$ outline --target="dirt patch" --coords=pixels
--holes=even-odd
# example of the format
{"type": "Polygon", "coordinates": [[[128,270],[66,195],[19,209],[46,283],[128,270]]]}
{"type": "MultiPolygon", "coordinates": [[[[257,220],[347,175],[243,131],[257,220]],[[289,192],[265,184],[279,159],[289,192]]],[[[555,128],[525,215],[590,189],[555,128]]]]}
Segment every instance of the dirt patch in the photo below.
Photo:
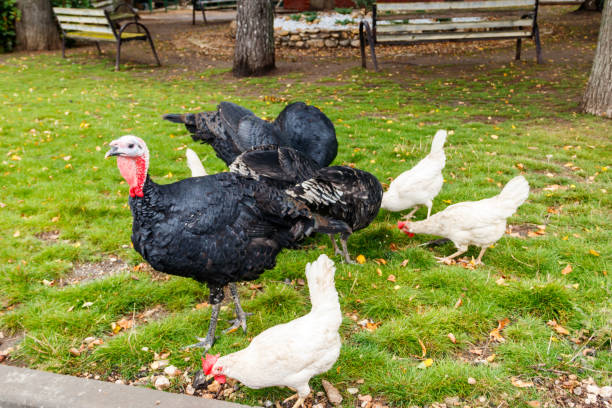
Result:
{"type": "Polygon", "coordinates": [[[54,242],[58,240],[60,235],[60,231],[58,230],[53,230],[51,231],[44,231],[39,233],[35,235],[38,239],[45,241],[54,242]]]}
{"type": "Polygon", "coordinates": [[[9,336],[0,331],[0,363],[2,364],[14,366],[25,367],[26,365],[22,363],[18,360],[11,358],[11,354],[17,349],[19,344],[24,338],[24,333],[17,333],[9,336]]]}
{"type": "Polygon", "coordinates": [[[526,224],[521,224],[519,225],[508,225],[506,229],[506,234],[514,237],[523,238],[528,238],[540,236],[545,234],[546,225],[526,224]]]}
{"type": "Polygon", "coordinates": [[[92,263],[83,263],[77,264],[73,267],[73,271],[67,276],[61,279],[58,286],[63,286],[81,283],[114,275],[128,270],[128,266],[122,259],[111,257],[100,262],[92,263]]]}

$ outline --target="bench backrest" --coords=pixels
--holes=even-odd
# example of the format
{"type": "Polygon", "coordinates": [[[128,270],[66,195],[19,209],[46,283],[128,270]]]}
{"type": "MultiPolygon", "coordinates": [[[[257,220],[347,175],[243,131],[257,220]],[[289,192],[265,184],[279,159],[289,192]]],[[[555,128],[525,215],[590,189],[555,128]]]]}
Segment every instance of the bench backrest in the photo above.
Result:
{"type": "Polygon", "coordinates": [[[53,10],[62,29],[66,34],[75,31],[79,32],[102,33],[115,35],[114,31],[104,9],[97,9],[62,8],[61,8],[55,6],[53,10]]]}
{"type": "Polygon", "coordinates": [[[445,1],[436,0],[429,2],[393,3],[379,3],[373,6],[373,25],[375,41],[379,43],[397,43],[454,40],[475,40],[531,37],[537,17],[538,0],[496,0],[474,1],[445,1]]]}

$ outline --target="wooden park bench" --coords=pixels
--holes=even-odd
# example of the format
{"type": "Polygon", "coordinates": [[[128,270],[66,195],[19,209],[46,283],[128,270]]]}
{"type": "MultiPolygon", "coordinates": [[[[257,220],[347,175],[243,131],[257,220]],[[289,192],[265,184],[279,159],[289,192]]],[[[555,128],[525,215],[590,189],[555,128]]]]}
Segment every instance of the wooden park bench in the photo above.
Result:
{"type": "Polygon", "coordinates": [[[203,20],[205,24],[207,23],[205,11],[208,9],[217,9],[232,8],[236,8],[237,4],[237,0],[192,0],[192,9],[193,7],[192,16],[192,24],[195,25],[196,17],[196,10],[201,10],[202,12],[203,20]]]}
{"type": "Polygon", "coordinates": [[[379,70],[375,52],[375,44],[412,44],[426,42],[449,41],[468,41],[517,39],[515,59],[520,59],[522,38],[531,38],[535,41],[537,62],[541,64],[541,49],[537,19],[539,0],[495,0],[473,1],[454,1],[434,0],[429,2],[383,3],[373,4],[372,28],[366,20],[360,22],[359,31],[362,66],[366,68],[365,43],[369,44],[375,69],[379,70]]]}
{"type": "Polygon", "coordinates": [[[121,47],[123,42],[137,40],[148,40],[152,50],[158,66],[161,64],[155,49],[152,38],[147,28],[138,21],[138,15],[127,5],[121,4],[112,11],[100,9],[60,8],[54,6],[53,10],[61,28],[62,34],[62,57],[65,57],[65,46],[67,38],[90,41],[95,42],[98,52],[102,53],[98,42],[113,42],[117,44],[115,70],[119,70],[121,47]],[[125,30],[131,26],[136,26],[139,32],[129,32],[125,30]]]}

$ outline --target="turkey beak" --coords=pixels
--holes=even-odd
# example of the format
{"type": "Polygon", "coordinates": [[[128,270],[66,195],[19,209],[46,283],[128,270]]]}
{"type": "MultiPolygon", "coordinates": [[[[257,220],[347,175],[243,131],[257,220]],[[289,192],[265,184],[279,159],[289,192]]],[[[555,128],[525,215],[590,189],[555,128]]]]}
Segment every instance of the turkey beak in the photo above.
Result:
{"type": "Polygon", "coordinates": [[[118,146],[111,144],[114,142],[111,142],[110,146],[111,146],[109,151],[105,154],[105,158],[107,158],[113,156],[119,156],[121,153],[118,146]]]}

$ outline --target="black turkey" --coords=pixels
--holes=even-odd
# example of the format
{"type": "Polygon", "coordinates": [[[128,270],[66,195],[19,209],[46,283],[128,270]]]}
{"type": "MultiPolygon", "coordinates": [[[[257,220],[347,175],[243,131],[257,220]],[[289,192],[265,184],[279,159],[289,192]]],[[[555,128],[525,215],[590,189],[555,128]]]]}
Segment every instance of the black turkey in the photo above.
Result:
{"type": "Polygon", "coordinates": [[[376,218],[382,202],[383,190],[377,178],[366,171],[344,166],[320,167],[314,162],[297,151],[288,147],[262,146],[243,153],[230,166],[231,171],[263,181],[279,188],[284,188],[289,195],[306,204],[311,211],[337,221],[345,223],[349,229],[341,234],[342,251],[338,248],[333,232],[330,236],[335,253],[343,255],[346,262],[354,263],[350,258],[347,247],[348,237],[354,232],[366,227],[376,218]]]}
{"type": "Polygon", "coordinates": [[[183,123],[192,135],[193,140],[210,144],[219,158],[223,160],[228,166],[242,153],[254,147],[266,145],[289,146],[299,151],[317,163],[321,167],[327,166],[333,161],[337,154],[338,145],[333,124],[319,109],[301,102],[292,103],[285,107],[273,122],[268,122],[258,117],[251,111],[233,103],[227,102],[221,102],[218,106],[216,111],[204,112],[192,114],[165,114],[163,118],[175,123],[183,123]]]}
{"type": "Polygon", "coordinates": [[[236,319],[230,330],[241,327],[246,331],[246,315],[240,304],[235,282],[255,279],[265,270],[275,267],[276,255],[284,248],[290,248],[312,231],[327,232],[347,232],[345,224],[313,214],[304,204],[286,194],[283,190],[236,173],[227,172],[209,176],[190,178],[164,185],[155,184],[148,175],[149,154],[145,141],[130,134],[113,141],[106,156],[117,156],[117,163],[121,174],[130,186],[129,202],[133,218],[132,241],[135,250],[157,270],[174,275],[192,278],[209,286],[212,311],[208,335],[192,346],[208,348],[212,347],[221,302],[224,296],[223,286],[229,285],[236,311],[236,319]]]}

